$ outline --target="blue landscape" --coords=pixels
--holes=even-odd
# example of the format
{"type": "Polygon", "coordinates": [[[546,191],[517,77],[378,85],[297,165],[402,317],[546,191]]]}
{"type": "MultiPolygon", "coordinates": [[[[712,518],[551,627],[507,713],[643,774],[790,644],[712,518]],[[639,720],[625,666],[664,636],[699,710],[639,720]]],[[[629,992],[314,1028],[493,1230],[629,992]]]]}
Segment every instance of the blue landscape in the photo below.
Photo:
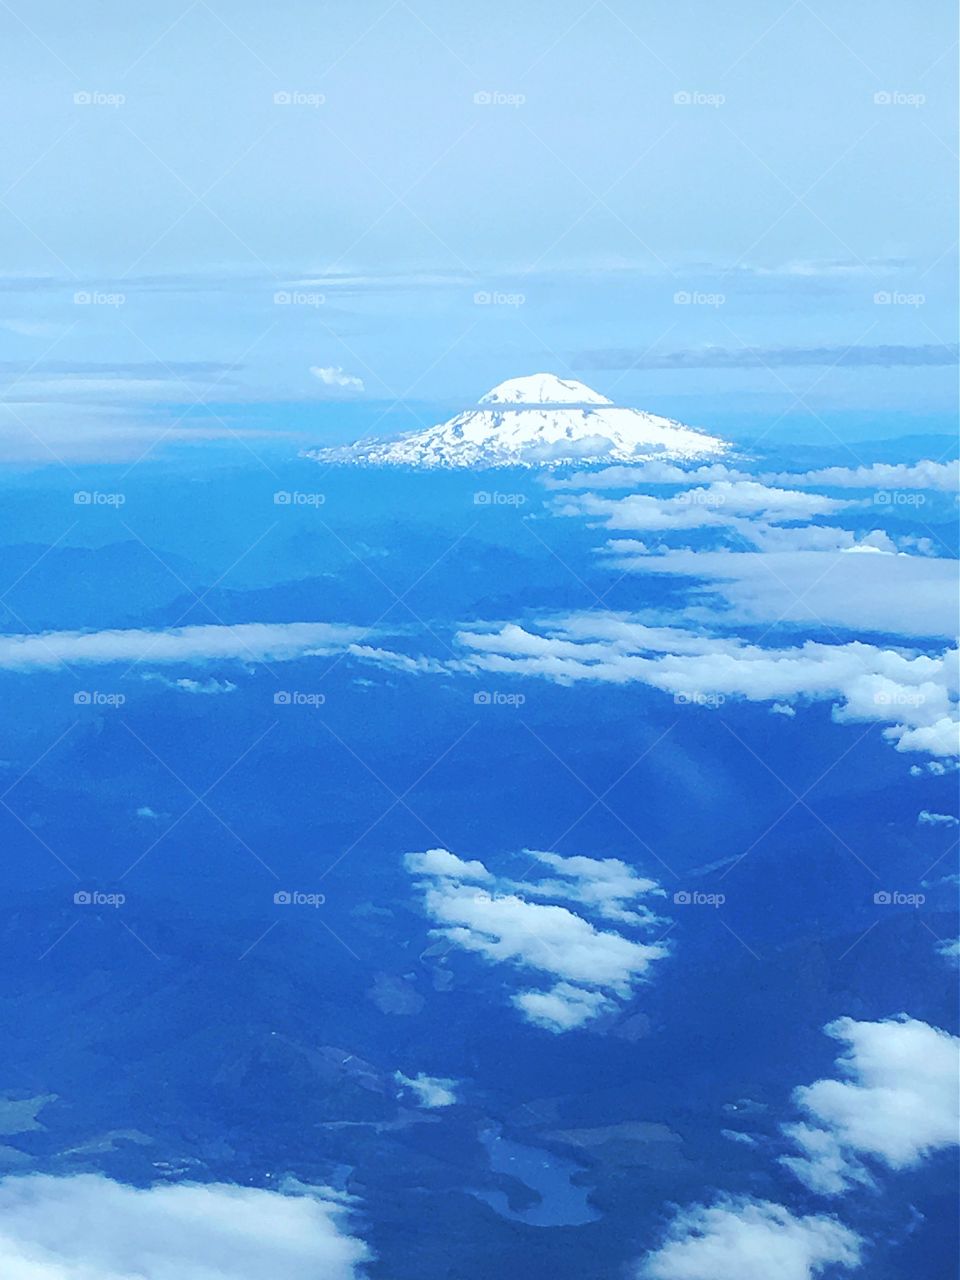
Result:
{"type": "Polygon", "coordinates": [[[140,13],[109,0],[91,10],[13,2],[3,12],[9,140],[1,162],[0,394],[0,834],[4,856],[0,1076],[0,1277],[17,1280],[945,1280],[958,1276],[960,763],[955,12],[936,3],[920,23],[899,5],[616,3],[468,7],[418,3],[159,3],[140,13]]]}

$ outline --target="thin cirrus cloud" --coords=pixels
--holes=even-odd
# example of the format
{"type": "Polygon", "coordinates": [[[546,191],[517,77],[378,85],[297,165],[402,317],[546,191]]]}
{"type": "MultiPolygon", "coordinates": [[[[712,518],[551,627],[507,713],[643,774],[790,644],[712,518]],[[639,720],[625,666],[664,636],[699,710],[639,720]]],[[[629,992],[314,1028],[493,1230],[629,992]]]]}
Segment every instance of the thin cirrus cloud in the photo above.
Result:
{"type": "Polygon", "coordinates": [[[460,949],[481,956],[488,964],[505,965],[520,973],[527,984],[535,974],[553,985],[527,986],[513,994],[511,1002],[529,1022],[554,1033],[568,1032],[618,1008],[617,1001],[629,998],[654,962],[668,954],[662,942],[647,943],[592,923],[586,915],[618,920],[622,926],[650,926],[663,923],[646,907],[627,906],[660,892],[657,885],[616,859],[564,858],[559,855],[525,851],[535,864],[548,865],[555,874],[547,881],[494,877],[482,862],[462,859],[446,850],[434,849],[405,855],[405,867],[416,877],[425,912],[434,925],[432,932],[460,949]],[[559,903],[577,903],[583,914],[559,903]],[[528,895],[549,900],[529,902],[528,895]]]}
{"type": "Polygon", "coordinates": [[[960,1072],[960,1039],[924,1022],[903,1015],[880,1022],[859,1022],[847,1016],[827,1025],[825,1032],[844,1047],[836,1065],[843,1079],[822,1079],[796,1090],[793,1099],[808,1119],[785,1127],[784,1131],[802,1153],[781,1160],[808,1188],[823,1195],[838,1195],[856,1184],[873,1182],[866,1160],[896,1170],[911,1167],[933,1153],[960,1143],[960,1110],[957,1083],[960,1072]]]}
{"type": "Polygon", "coordinates": [[[283,1276],[285,1280],[360,1280],[371,1254],[365,1243],[351,1232],[349,1200],[326,1188],[288,1195],[261,1189],[222,1184],[184,1184],[134,1188],[99,1175],[55,1176],[11,1176],[0,1181],[0,1272],[9,1280],[169,1280],[260,1280],[266,1276],[283,1276]]]}

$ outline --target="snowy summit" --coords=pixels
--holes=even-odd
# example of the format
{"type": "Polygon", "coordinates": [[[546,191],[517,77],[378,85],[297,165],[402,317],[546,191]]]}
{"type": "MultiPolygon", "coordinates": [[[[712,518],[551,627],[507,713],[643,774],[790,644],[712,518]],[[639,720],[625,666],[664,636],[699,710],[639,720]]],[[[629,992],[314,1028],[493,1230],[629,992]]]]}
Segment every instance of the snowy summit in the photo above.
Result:
{"type": "Polygon", "coordinates": [[[719,455],[729,446],[723,440],[669,419],[635,409],[620,407],[579,381],[544,373],[510,379],[499,384],[480,399],[477,408],[462,412],[444,423],[391,440],[363,441],[341,448],[312,451],[307,455],[321,461],[371,465],[403,465],[435,468],[536,467],[575,463],[635,461],[652,457],[682,460],[719,455]]]}

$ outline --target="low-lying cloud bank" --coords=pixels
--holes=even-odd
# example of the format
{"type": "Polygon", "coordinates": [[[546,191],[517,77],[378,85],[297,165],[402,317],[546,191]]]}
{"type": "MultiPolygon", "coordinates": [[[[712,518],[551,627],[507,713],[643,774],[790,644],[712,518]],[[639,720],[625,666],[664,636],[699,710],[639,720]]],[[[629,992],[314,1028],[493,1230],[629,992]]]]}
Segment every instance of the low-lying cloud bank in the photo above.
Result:
{"type": "Polygon", "coordinates": [[[932,656],[905,649],[885,648],[857,641],[833,645],[810,642],[790,648],[763,648],[732,638],[704,635],[676,628],[647,626],[629,615],[585,613],[545,624],[536,632],[509,623],[493,631],[460,631],[457,640],[469,651],[466,667],[505,675],[541,677],[565,684],[587,681],[621,684],[639,682],[672,694],[678,702],[715,706],[726,697],[783,705],[824,700],[833,701],[835,721],[885,724],[885,735],[899,752],[919,751],[945,757],[960,754],[960,669],[956,648],[932,656]]]}
{"type": "Polygon", "coordinates": [[[17,671],[42,670],[64,666],[149,661],[153,663],[199,663],[225,660],[276,662],[314,655],[320,656],[344,651],[365,634],[363,628],[331,623],[302,622],[191,626],[162,630],[116,629],[93,632],[66,631],[0,636],[0,669],[17,671]]]}
{"type": "Polygon", "coordinates": [[[141,1190],[95,1174],[66,1177],[31,1175],[9,1177],[0,1181],[0,1272],[5,1280],[258,1280],[277,1276],[287,1280],[359,1280],[371,1255],[365,1243],[350,1232],[348,1201],[327,1188],[291,1195],[235,1185],[160,1185],[141,1190]]]}
{"type": "Polygon", "coordinates": [[[556,1033],[577,1029],[601,1014],[616,1012],[618,999],[628,999],[654,962],[668,954],[665,944],[641,942],[622,933],[598,927],[585,917],[591,915],[634,929],[664,924],[642,900],[663,894],[656,884],[617,859],[566,858],[552,853],[525,851],[534,866],[546,866],[554,874],[542,880],[495,877],[481,862],[463,860],[443,848],[405,855],[405,868],[417,877],[426,915],[436,924],[432,934],[493,964],[505,964],[516,970],[543,975],[553,986],[526,988],[514,994],[511,1002],[529,1022],[556,1033]],[[576,903],[579,912],[559,903],[576,903]]]}

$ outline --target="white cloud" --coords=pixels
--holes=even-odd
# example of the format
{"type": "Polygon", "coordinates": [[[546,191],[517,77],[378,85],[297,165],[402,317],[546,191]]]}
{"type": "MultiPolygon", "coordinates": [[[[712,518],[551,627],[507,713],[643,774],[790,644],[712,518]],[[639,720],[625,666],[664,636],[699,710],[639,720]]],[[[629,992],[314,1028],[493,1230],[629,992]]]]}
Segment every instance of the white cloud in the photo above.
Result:
{"type": "Polygon", "coordinates": [[[532,881],[493,877],[482,863],[463,861],[444,849],[406,855],[405,867],[418,877],[426,912],[435,925],[434,934],[492,964],[504,964],[521,973],[532,971],[554,980],[549,989],[525,989],[513,995],[512,1002],[532,1023],[557,1032],[579,1026],[614,1006],[613,997],[629,998],[653,962],[668,954],[665,944],[642,942],[618,932],[598,928],[582,915],[554,902],[529,902],[524,895],[577,902],[585,912],[632,927],[660,923],[650,910],[636,905],[639,897],[660,892],[658,886],[615,859],[564,858],[555,854],[526,852],[555,873],[550,880],[532,881]]]}
{"type": "Polygon", "coordinates": [[[692,703],[718,697],[789,704],[799,698],[835,701],[834,718],[839,722],[875,722],[886,725],[885,733],[898,751],[923,751],[947,757],[960,753],[960,725],[958,721],[958,654],[955,649],[931,655],[855,642],[831,645],[812,642],[789,648],[763,648],[735,639],[647,626],[626,615],[589,613],[558,620],[538,634],[509,623],[495,631],[460,632],[457,639],[469,650],[466,667],[514,676],[539,676],[562,683],[597,681],[618,684],[641,682],[692,703]]]}
{"type": "Polygon", "coordinates": [[[475,860],[463,860],[449,851],[441,848],[435,848],[424,852],[406,854],[404,861],[407,868],[413,874],[479,882],[488,882],[494,878],[481,861],[475,860]]]}
{"type": "Polygon", "coordinates": [[[770,708],[770,713],[793,719],[796,715],[796,709],[788,703],[774,702],[770,708]]]}
{"type": "Polygon", "coordinates": [[[911,637],[954,637],[958,612],[956,560],[905,554],[844,555],[844,550],[789,549],[763,552],[750,551],[667,549],[653,555],[622,539],[607,545],[613,566],[623,571],[689,578],[708,585],[694,587],[693,600],[701,599],[705,613],[714,618],[749,623],[795,623],[820,629],[831,628],[880,632],[911,637]]]}
{"type": "Polygon", "coordinates": [[[960,938],[945,940],[938,945],[937,950],[940,955],[949,961],[956,963],[960,963],[960,938]]]}
{"type": "Polygon", "coordinates": [[[311,366],[310,372],[325,385],[351,391],[364,391],[364,383],[361,378],[347,373],[340,367],[329,367],[311,366]]]}
{"type": "Polygon", "coordinates": [[[922,810],[918,815],[917,824],[936,827],[955,827],[960,825],[960,820],[954,815],[942,814],[933,812],[926,810],[922,810]]]}
{"type": "Polygon", "coordinates": [[[147,659],[153,663],[229,660],[283,661],[310,655],[323,655],[342,651],[363,634],[362,629],[338,624],[316,623],[248,623],[244,624],[193,626],[156,631],[133,629],[92,632],[72,631],[49,632],[32,635],[0,635],[0,669],[23,671],[85,664],[132,663],[147,659]]]}
{"type": "Polygon", "coordinates": [[[825,1032],[846,1047],[836,1063],[844,1079],[822,1079],[794,1091],[795,1101],[812,1122],[786,1126],[784,1132],[801,1147],[802,1155],[783,1158],[783,1163],[811,1189],[822,1194],[839,1194],[855,1183],[868,1181],[870,1176],[860,1157],[869,1157],[896,1170],[914,1165],[933,1152],[960,1142],[960,1111],[957,1084],[960,1067],[960,1040],[921,1021],[902,1015],[882,1022],[858,1022],[846,1016],[827,1025],[825,1032]]]}
{"type": "Polygon", "coordinates": [[[458,1082],[454,1079],[429,1076],[420,1072],[414,1077],[408,1077],[398,1070],[394,1077],[400,1086],[414,1094],[419,1105],[428,1109],[440,1108],[452,1105],[457,1102],[456,1087],[458,1082]]]}
{"type": "Polygon", "coordinates": [[[63,1177],[33,1175],[0,1180],[0,1271],[6,1280],[176,1280],[260,1280],[271,1275],[288,1280],[356,1280],[370,1254],[364,1243],[349,1232],[347,1203],[328,1189],[293,1195],[231,1185],[162,1185],[142,1190],[95,1175],[63,1177]]]}
{"type": "Polygon", "coordinates": [[[616,1006],[602,992],[588,990],[563,981],[547,991],[530,990],[521,992],[512,997],[512,1002],[533,1024],[556,1033],[568,1031],[579,1027],[616,1006]]]}
{"type": "Polygon", "coordinates": [[[658,497],[636,493],[617,499],[604,498],[591,493],[568,497],[558,501],[557,513],[564,516],[584,516],[598,518],[606,528],[613,530],[660,531],[734,525],[738,520],[760,517],[767,523],[779,523],[834,513],[849,505],[846,501],[804,492],[770,487],[753,480],[719,480],[706,486],[689,489],[671,497],[658,497]]]}
{"type": "Polygon", "coordinates": [[[796,1217],[785,1206],[746,1197],[736,1199],[724,1199],[711,1206],[697,1205],[680,1210],[671,1224],[664,1244],[641,1263],[637,1275],[642,1280],[811,1280],[829,1267],[855,1268],[861,1263],[861,1238],[831,1216],[819,1215],[796,1217]]]}
{"type": "Polygon", "coordinates": [[[832,467],[800,474],[780,474],[763,478],[776,483],[799,485],[817,485],[838,488],[901,489],[956,491],[960,483],[960,464],[956,461],[944,463],[927,460],[922,460],[914,464],[889,464],[877,463],[856,468],[832,467]]]}
{"type": "Polygon", "coordinates": [[[655,922],[656,918],[647,906],[638,910],[628,905],[652,894],[663,895],[657,882],[638,875],[633,869],[619,859],[597,859],[581,856],[564,857],[550,852],[523,850],[526,854],[552,869],[560,878],[537,882],[524,879],[523,890],[537,897],[557,898],[575,901],[594,909],[604,918],[635,924],[655,922]]]}
{"type": "Polygon", "coordinates": [[[192,694],[203,695],[214,695],[235,692],[238,686],[227,680],[221,681],[214,677],[210,677],[202,681],[187,677],[183,677],[176,679],[170,679],[158,673],[148,673],[143,679],[162,684],[169,688],[192,694]]]}

